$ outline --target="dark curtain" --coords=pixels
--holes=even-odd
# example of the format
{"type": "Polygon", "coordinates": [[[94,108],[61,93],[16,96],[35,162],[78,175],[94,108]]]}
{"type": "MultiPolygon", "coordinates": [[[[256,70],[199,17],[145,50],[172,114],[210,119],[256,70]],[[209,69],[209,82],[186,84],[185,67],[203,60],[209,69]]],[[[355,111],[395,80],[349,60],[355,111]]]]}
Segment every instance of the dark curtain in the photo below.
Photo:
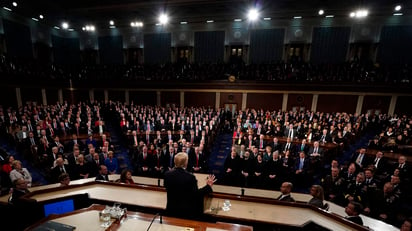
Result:
{"type": "Polygon", "coordinates": [[[54,62],[58,64],[79,64],[80,62],[80,43],[78,38],[64,38],[56,36],[52,36],[53,53],[54,57],[54,62]]]}
{"type": "Polygon", "coordinates": [[[144,62],[147,64],[162,64],[167,63],[171,61],[171,33],[158,33],[156,34],[145,34],[144,37],[144,62]]]}
{"type": "Polygon", "coordinates": [[[225,31],[209,31],[205,32],[195,32],[194,49],[195,62],[213,62],[211,63],[223,62],[224,58],[224,47],[225,31]]]}
{"type": "Polygon", "coordinates": [[[251,31],[250,40],[250,63],[269,63],[278,61],[282,59],[285,33],[285,29],[263,29],[261,30],[255,30],[251,31]]]}
{"type": "Polygon", "coordinates": [[[347,52],[349,44],[349,40],[350,32],[351,31],[350,27],[317,27],[319,28],[314,28],[312,40],[311,54],[310,58],[311,62],[316,64],[325,63],[340,63],[345,62],[347,52]]]}
{"type": "Polygon", "coordinates": [[[390,64],[404,64],[412,62],[412,48],[411,44],[412,38],[412,26],[384,26],[381,31],[379,47],[378,50],[377,61],[381,63],[390,64]]]}
{"type": "Polygon", "coordinates": [[[101,64],[123,64],[123,41],[122,36],[106,36],[104,37],[99,37],[98,40],[99,47],[100,61],[101,64]]]}
{"type": "Polygon", "coordinates": [[[7,54],[12,57],[25,58],[31,58],[33,57],[31,37],[30,27],[18,23],[3,19],[3,24],[5,37],[5,41],[7,50],[7,54]]]}

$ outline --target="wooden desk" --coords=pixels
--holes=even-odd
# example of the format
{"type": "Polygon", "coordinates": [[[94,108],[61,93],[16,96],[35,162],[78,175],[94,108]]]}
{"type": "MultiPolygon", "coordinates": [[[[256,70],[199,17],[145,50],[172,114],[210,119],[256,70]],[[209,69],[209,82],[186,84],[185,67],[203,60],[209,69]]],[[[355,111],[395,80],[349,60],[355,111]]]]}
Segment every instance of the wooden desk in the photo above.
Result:
{"type": "MultiPolygon", "coordinates": [[[[154,216],[155,215],[136,212],[127,211],[127,218],[122,219],[120,222],[114,220],[109,228],[106,229],[100,226],[101,222],[99,219],[99,212],[104,209],[105,206],[101,205],[93,205],[88,208],[61,215],[52,215],[27,228],[26,231],[32,230],[41,224],[49,220],[76,227],[76,231],[102,230],[112,230],[127,231],[146,230],[149,226],[154,216]]],[[[226,230],[241,231],[252,231],[253,227],[242,225],[238,225],[226,223],[212,223],[167,217],[162,216],[162,224],[159,223],[159,217],[152,224],[150,230],[157,231],[165,230],[172,231],[190,230],[197,231],[215,230],[216,231],[226,230]]]]}
{"type": "MultiPolygon", "coordinates": [[[[408,157],[408,155],[402,153],[396,152],[382,151],[384,155],[383,155],[389,162],[394,164],[398,162],[398,158],[403,155],[404,156],[408,157]]],[[[374,159],[376,157],[376,153],[381,150],[369,149],[367,149],[366,152],[367,156],[374,159]]],[[[412,165],[412,161],[411,158],[407,158],[406,162],[410,165],[412,165]]],[[[358,153],[359,153],[360,149],[359,149],[355,151],[358,153]]]]}
{"type": "MultiPolygon", "coordinates": [[[[150,185],[137,185],[133,186],[117,183],[103,182],[95,182],[93,178],[82,180],[72,181],[68,188],[59,188],[57,184],[36,187],[29,189],[33,192],[28,197],[40,201],[44,201],[61,197],[85,193],[89,193],[90,199],[97,201],[107,202],[108,205],[117,202],[138,206],[146,206],[151,210],[164,211],[166,204],[166,192],[163,187],[157,187],[158,179],[154,178],[138,177],[133,177],[134,181],[138,183],[144,182],[150,185]]],[[[241,196],[241,188],[221,185],[213,185],[214,192],[212,200],[206,201],[206,209],[205,213],[219,220],[224,219],[231,219],[231,223],[241,223],[248,220],[243,218],[236,222],[236,214],[226,213],[222,211],[216,214],[211,214],[210,210],[211,206],[216,206],[219,200],[221,205],[224,199],[230,199],[233,205],[244,201],[249,203],[244,204],[240,203],[242,209],[253,209],[253,219],[248,221],[261,222],[272,221],[265,215],[268,210],[276,210],[293,214],[296,209],[292,204],[280,204],[273,201],[280,193],[279,191],[265,190],[245,188],[244,193],[245,196],[241,196]]],[[[366,216],[362,216],[365,225],[375,230],[390,231],[394,231],[399,229],[385,223],[366,216]]],[[[342,217],[346,216],[343,207],[328,202],[330,206],[329,211],[336,216],[328,219],[328,223],[332,223],[336,222],[341,223],[342,217]]],[[[291,194],[299,203],[296,204],[303,204],[310,200],[311,196],[307,194],[295,193],[291,194]]],[[[289,225],[289,223],[296,225],[301,225],[300,217],[293,215],[290,219],[299,221],[281,220],[279,224],[289,225]]],[[[200,188],[205,185],[206,174],[195,174],[200,188]]],[[[306,206],[301,209],[311,211],[310,213],[323,213],[320,215],[316,215],[315,217],[324,219],[325,213],[318,210],[312,210],[306,206]]],[[[118,179],[119,175],[110,175],[110,180],[118,179]]],[[[6,203],[8,196],[3,196],[0,199],[6,203]]],[[[160,184],[163,185],[163,180],[160,184]]]]}

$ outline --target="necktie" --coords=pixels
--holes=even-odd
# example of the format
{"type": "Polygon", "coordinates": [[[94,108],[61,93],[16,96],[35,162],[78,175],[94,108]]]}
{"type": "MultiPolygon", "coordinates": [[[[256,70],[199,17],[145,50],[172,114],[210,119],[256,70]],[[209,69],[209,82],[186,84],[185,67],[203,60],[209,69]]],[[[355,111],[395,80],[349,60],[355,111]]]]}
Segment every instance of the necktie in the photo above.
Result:
{"type": "Polygon", "coordinates": [[[359,154],[357,159],[356,162],[359,166],[360,165],[362,160],[362,156],[364,155],[360,154],[359,154]]]}
{"type": "Polygon", "coordinates": [[[292,135],[292,131],[293,130],[289,129],[289,133],[288,137],[291,137],[292,135]]]}

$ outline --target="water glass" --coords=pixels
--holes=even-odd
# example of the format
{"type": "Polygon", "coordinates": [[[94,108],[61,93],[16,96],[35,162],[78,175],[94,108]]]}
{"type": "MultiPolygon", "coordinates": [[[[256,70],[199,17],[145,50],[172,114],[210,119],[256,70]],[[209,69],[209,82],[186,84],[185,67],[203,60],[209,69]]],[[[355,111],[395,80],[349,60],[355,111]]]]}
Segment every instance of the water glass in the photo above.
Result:
{"type": "Polygon", "coordinates": [[[101,218],[103,222],[103,224],[101,226],[105,228],[109,227],[111,223],[110,220],[111,222],[111,213],[109,209],[104,209],[101,214],[101,218]]]}
{"type": "Polygon", "coordinates": [[[231,203],[230,205],[230,200],[225,200],[223,203],[223,205],[222,210],[225,211],[229,211],[230,209],[231,203]]]}

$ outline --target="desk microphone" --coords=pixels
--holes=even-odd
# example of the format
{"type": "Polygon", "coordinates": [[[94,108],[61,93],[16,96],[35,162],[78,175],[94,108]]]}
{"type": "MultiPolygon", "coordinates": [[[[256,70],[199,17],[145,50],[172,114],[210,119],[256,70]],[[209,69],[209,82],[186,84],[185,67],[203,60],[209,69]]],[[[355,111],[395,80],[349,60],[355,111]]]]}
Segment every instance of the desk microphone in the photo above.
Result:
{"type": "Polygon", "coordinates": [[[161,217],[160,218],[160,224],[162,224],[162,215],[160,213],[156,213],[152,219],[147,229],[147,231],[149,231],[153,223],[157,216],[161,217]]]}

